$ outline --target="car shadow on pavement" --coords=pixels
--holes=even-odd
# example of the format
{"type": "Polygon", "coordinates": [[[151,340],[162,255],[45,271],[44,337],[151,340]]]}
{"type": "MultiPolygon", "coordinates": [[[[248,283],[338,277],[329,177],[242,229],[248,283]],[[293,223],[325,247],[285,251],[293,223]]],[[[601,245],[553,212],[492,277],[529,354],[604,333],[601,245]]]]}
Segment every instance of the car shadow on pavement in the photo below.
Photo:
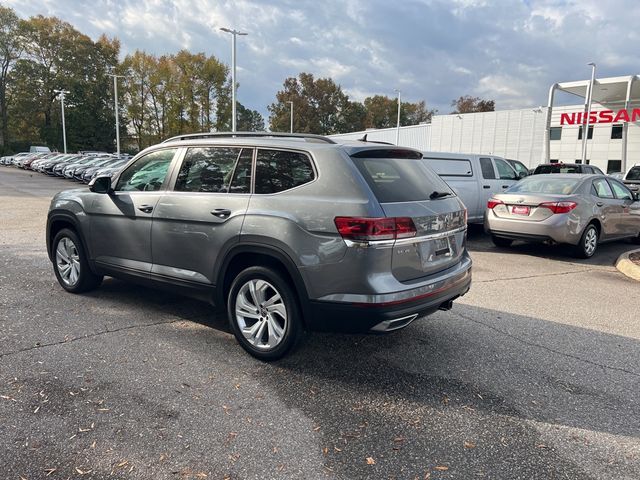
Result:
{"type": "MultiPolygon", "coordinates": [[[[640,345],[638,340],[542,320],[460,305],[455,310],[418,321],[403,331],[384,336],[313,334],[298,352],[261,372],[262,386],[278,394],[288,409],[300,410],[317,425],[329,470],[341,472],[345,478],[361,478],[367,457],[393,465],[396,471],[420,458],[425,468],[442,465],[457,472],[457,478],[469,478],[476,472],[494,478],[569,478],[588,478],[594,467],[586,469],[558,452],[584,449],[603,433],[635,439],[623,453],[633,456],[640,437],[639,379],[640,375],[640,345]]],[[[623,458],[609,452],[607,474],[640,478],[640,463],[636,461],[632,473],[623,458]]]]}

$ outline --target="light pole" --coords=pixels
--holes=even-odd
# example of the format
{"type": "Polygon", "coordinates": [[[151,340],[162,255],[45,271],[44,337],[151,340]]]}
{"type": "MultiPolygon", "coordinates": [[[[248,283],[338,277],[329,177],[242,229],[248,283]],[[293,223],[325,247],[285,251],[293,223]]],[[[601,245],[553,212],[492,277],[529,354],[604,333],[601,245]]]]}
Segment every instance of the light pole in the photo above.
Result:
{"type": "Polygon", "coordinates": [[[396,145],[399,145],[400,129],[400,124],[401,104],[401,91],[398,89],[394,90],[397,92],[398,96],[398,102],[397,119],[396,140],[396,145]]]}
{"type": "Polygon", "coordinates": [[[232,44],[232,132],[236,132],[236,37],[239,35],[244,36],[248,35],[248,33],[237,31],[238,30],[222,27],[221,26],[220,30],[233,35],[232,44]]]}
{"type": "Polygon", "coordinates": [[[126,78],[122,75],[110,74],[106,75],[113,77],[114,87],[114,110],[115,114],[116,136],[117,152],[118,158],[120,155],[120,145],[119,122],[118,99],[117,78],[126,78]]]}
{"type": "Polygon", "coordinates": [[[65,113],[64,104],[65,94],[71,93],[69,91],[62,89],[58,90],[54,90],[54,94],[55,93],[60,96],[61,102],[62,123],[63,133],[63,143],[64,153],[67,154],[66,132],[65,119],[65,113]]]}
{"type": "Polygon", "coordinates": [[[587,64],[592,67],[592,71],[591,80],[588,89],[586,97],[586,119],[584,122],[582,133],[582,163],[586,165],[587,153],[587,144],[589,128],[589,118],[591,111],[591,107],[593,90],[595,82],[596,63],[591,62],[587,64]]]}
{"type": "Polygon", "coordinates": [[[290,104],[290,133],[293,133],[293,101],[287,101],[286,103],[290,104]]]}

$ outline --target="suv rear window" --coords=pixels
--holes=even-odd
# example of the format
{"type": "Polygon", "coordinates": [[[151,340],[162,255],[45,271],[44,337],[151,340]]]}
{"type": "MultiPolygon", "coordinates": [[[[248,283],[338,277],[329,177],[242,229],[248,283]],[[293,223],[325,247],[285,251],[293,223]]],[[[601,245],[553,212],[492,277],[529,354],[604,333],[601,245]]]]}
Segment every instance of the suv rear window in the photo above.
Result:
{"type": "Polygon", "coordinates": [[[640,180],[640,166],[635,166],[630,169],[625,178],[625,180],[631,180],[635,181],[640,180]]]}
{"type": "Polygon", "coordinates": [[[430,195],[434,192],[452,192],[446,183],[431,169],[424,164],[422,160],[416,159],[370,158],[351,158],[380,203],[405,202],[428,200],[430,195]]]}
{"type": "Polygon", "coordinates": [[[582,171],[580,166],[575,165],[552,164],[554,165],[539,165],[535,170],[534,174],[562,173],[581,173],[582,171]]]}

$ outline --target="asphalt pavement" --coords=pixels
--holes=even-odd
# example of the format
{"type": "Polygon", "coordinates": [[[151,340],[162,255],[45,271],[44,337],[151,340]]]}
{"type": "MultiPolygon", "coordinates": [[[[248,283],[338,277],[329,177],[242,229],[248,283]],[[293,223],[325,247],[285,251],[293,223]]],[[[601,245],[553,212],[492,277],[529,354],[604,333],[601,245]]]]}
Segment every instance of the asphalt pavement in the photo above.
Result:
{"type": "Polygon", "coordinates": [[[122,478],[155,479],[640,479],[640,316],[637,305],[640,284],[620,274],[612,265],[620,253],[634,247],[626,243],[605,244],[590,261],[575,261],[562,247],[516,244],[510,249],[496,249],[477,226],[469,231],[469,246],[475,264],[472,291],[455,303],[453,310],[418,320],[404,330],[385,336],[311,334],[291,356],[270,365],[247,356],[228,331],[225,318],[215,316],[208,304],[110,279],[89,295],[70,295],[59,287],[46,254],[44,230],[49,199],[57,191],[78,186],[69,181],[0,166],[0,478],[12,479],[122,478]]]}

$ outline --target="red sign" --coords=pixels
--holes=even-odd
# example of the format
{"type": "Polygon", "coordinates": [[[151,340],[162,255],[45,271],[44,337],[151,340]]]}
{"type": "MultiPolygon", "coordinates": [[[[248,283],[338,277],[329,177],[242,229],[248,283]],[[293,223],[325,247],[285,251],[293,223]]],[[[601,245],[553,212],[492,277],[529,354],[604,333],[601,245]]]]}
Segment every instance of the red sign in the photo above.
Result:
{"type": "MultiPolygon", "coordinates": [[[[590,112],[589,118],[589,124],[604,123],[636,122],[636,121],[640,120],[640,109],[621,109],[616,112],[612,110],[603,110],[595,112],[590,112]]],[[[561,113],[560,125],[587,124],[587,114],[583,112],[575,113],[561,113]]]]}

